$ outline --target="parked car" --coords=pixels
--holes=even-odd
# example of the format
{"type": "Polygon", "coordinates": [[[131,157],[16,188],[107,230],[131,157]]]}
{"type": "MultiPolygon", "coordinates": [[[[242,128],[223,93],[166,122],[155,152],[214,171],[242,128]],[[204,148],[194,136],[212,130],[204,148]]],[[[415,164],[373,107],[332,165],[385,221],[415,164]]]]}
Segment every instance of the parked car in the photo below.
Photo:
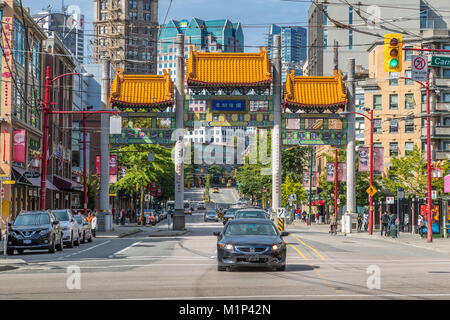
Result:
{"type": "Polygon", "coordinates": [[[161,219],[162,220],[167,219],[167,211],[165,209],[161,209],[160,213],[161,219]]]}
{"type": "Polygon", "coordinates": [[[229,222],[225,227],[223,232],[213,232],[217,237],[217,259],[218,263],[217,267],[218,271],[225,271],[227,267],[240,266],[253,267],[257,266],[262,267],[272,267],[279,271],[284,271],[286,268],[286,244],[281,237],[289,235],[287,232],[279,232],[272,221],[264,219],[238,219],[229,222]]]}
{"type": "Polygon", "coordinates": [[[71,210],[67,209],[63,209],[59,210],[50,210],[55,216],[58,221],[59,221],[62,228],[63,236],[63,243],[69,248],[73,248],[75,244],[75,246],[79,246],[80,242],[80,238],[79,227],[78,223],[73,217],[71,210]]]}
{"type": "Polygon", "coordinates": [[[145,222],[147,224],[154,225],[152,226],[156,225],[157,221],[157,217],[156,212],[152,209],[144,209],[144,218],[146,219],[145,222]]]}
{"type": "Polygon", "coordinates": [[[15,250],[21,255],[25,249],[30,250],[47,250],[53,254],[56,250],[61,251],[63,250],[63,245],[62,228],[59,222],[51,212],[47,211],[29,211],[27,212],[21,212],[16,218],[13,223],[8,223],[8,240],[6,249],[7,255],[13,255],[15,250]]]}
{"type": "Polygon", "coordinates": [[[204,217],[204,221],[206,222],[212,220],[218,222],[219,220],[219,218],[217,212],[214,210],[207,210],[204,217]]]}
{"type": "Polygon", "coordinates": [[[206,210],[206,207],[205,202],[201,201],[203,202],[198,202],[198,204],[197,209],[200,210],[206,210]]]}
{"type": "Polygon", "coordinates": [[[240,209],[242,210],[238,210],[235,215],[235,219],[268,219],[267,215],[265,211],[261,209],[240,209]]]}
{"type": "Polygon", "coordinates": [[[90,223],[83,214],[78,214],[74,216],[74,218],[77,222],[79,227],[80,243],[85,243],[85,241],[92,242],[93,240],[92,232],[92,228],[90,223]]]}

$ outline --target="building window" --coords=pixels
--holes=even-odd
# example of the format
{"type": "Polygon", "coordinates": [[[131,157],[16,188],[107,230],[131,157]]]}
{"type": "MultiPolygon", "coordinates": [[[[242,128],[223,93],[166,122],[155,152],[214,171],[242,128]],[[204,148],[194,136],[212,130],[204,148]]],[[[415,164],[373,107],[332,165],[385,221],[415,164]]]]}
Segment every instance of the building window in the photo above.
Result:
{"type": "Polygon", "coordinates": [[[414,94],[405,94],[405,109],[414,109],[415,104],[414,101],[414,94]]]}
{"type": "MultiPolygon", "coordinates": [[[[403,51],[404,53],[404,60],[406,61],[411,60],[411,58],[413,55],[413,51],[411,50],[405,50],[403,51]]],[[[405,48],[414,48],[411,46],[405,46],[405,48]]]]}
{"type": "Polygon", "coordinates": [[[412,142],[405,142],[405,155],[407,155],[411,153],[413,151],[414,147],[414,143],[412,142]]]}
{"type": "Polygon", "coordinates": [[[389,145],[389,153],[390,157],[397,156],[398,156],[398,142],[391,142],[389,145]]]}
{"type": "Polygon", "coordinates": [[[443,69],[443,78],[448,79],[450,79],[450,69],[443,69]]]}
{"type": "Polygon", "coordinates": [[[328,32],[327,28],[324,28],[323,33],[323,49],[326,50],[327,50],[327,48],[328,32]]]}
{"type": "Polygon", "coordinates": [[[397,86],[398,84],[398,73],[396,72],[390,72],[389,75],[389,85],[392,86],[397,86]]]}
{"type": "Polygon", "coordinates": [[[444,93],[442,96],[442,102],[450,102],[450,93],[444,93]]]}
{"type": "Polygon", "coordinates": [[[412,119],[406,119],[405,122],[405,133],[413,133],[414,131],[414,120],[412,119]]]}
{"type": "Polygon", "coordinates": [[[353,30],[349,30],[349,43],[348,47],[350,51],[351,50],[353,49],[353,30]]]}
{"type": "Polygon", "coordinates": [[[129,0],[129,9],[137,9],[137,1],[135,0],[129,0]]]}
{"type": "Polygon", "coordinates": [[[394,120],[396,119],[392,120],[391,120],[389,124],[389,132],[392,133],[398,133],[398,120],[394,120]]]}
{"type": "MultiPolygon", "coordinates": [[[[405,78],[411,78],[412,75],[411,70],[406,70],[405,73],[405,78]]],[[[405,79],[405,85],[414,85],[414,81],[410,79],[405,79]]]]}
{"type": "Polygon", "coordinates": [[[382,108],[382,96],[380,95],[374,95],[373,98],[373,109],[376,110],[381,110],[382,108]]]}
{"type": "Polygon", "coordinates": [[[382,132],[382,120],[380,119],[374,119],[373,122],[373,130],[374,134],[381,134],[382,132]]]}
{"type": "Polygon", "coordinates": [[[398,95],[396,94],[393,94],[389,95],[389,109],[398,109],[398,95]]]}

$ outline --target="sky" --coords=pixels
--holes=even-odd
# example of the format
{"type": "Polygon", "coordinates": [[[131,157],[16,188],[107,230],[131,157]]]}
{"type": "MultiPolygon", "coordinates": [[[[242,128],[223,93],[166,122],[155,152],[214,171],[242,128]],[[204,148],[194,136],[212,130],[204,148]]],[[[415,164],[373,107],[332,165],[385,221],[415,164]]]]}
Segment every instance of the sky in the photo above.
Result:
{"type": "MultiPolygon", "coordinates": [[[[163,24],[167,13],[166,23],[171,19],[178,20],[185,19],[189,20],[194,17],[205,20],[228,18],[234,23],[239,21],[243,25],[245,52],[259,52],[259,46],[265,46],[270,24],[274,23],[281,25],[307,26],[307,13],[310,3],[306,2],[301,2],[277,0],[172,0],[172,4],[168,12],[170,0],[159,0],[158,17],[159,23],[163,24]]],[[[31,8],[31,13],[33,14],[43,10],[50,4],[54,10],[60,9],[63,1],[66,6],[74,4],[78,5],[85,16],[85,35],[93,35],[93,0],[22,0],[23,5],[31,8]]],[[[85,55],[92,54],[92,50],[85,50],[85,55]]]]}

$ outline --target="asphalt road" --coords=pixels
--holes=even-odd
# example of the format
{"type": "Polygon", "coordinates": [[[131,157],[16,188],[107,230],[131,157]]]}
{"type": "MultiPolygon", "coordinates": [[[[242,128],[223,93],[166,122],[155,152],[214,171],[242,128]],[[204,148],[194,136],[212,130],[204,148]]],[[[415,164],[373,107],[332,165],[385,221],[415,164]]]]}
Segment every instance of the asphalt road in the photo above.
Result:
{"type": "Polygon", "coordinates": [[[371,239],[354,239],[298,229],[287,230],[292,232],[285,240],[288,245],[287,271],[278,272],[267,269],[239,269],[228,272],[218,272],[216,266],[216,239],[212,232],[222,230],[222,223],[203,222],[203,212],[196,212],[186,218],[188,231],[185,235],[176,237],[149,237],[149,230],[124,238],[98,239],[78,247],[53,254],[33,252],[14,256],[26,261],[27,265],[17,269],[0,271],[0,299],[228,299],[427,299],[450,299],[450,255],[404,245],[371,239]],[[80,289],[75,288],[77,283],[70,271],[80,269],[80,289]]]}

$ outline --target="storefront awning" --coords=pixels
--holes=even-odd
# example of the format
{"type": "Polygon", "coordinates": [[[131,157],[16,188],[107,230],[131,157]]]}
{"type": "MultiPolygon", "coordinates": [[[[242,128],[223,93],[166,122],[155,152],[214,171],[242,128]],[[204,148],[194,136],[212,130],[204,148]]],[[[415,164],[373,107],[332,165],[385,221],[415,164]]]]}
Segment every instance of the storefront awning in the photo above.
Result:
{"type": "Polygon", "coordinates": [[[53,175],[53,182],[59,189],[63,190],[72,191],[72,190],[79,191],[81,190],[83,186],[80,184],[68,178],[63,177],[58,175],[53,175]]]}
{"type": "MultiPolygon", "coordinates": [[[[41,184],[41,180],[39,176],[39,178],[30,178],[23,176],[26,171],[26,170],[22,168],[14,166],[12,166],[14,177],[14,181],[15,179],[18,184],[22,184],[40,188],[41,184]]],[[[46,180],[46,188],[50,190],[56,191],[60,191],[59,190],[54,184],[50,182],[48,178],[46,180]]]]}

